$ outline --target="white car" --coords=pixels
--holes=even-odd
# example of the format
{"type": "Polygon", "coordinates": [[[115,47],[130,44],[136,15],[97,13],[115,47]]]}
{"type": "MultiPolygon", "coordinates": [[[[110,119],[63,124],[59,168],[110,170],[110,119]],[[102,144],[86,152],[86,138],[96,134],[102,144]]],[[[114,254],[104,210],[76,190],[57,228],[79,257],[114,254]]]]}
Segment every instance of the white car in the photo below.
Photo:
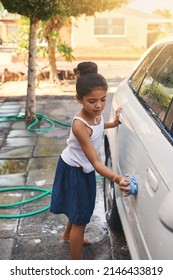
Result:
{"type": "Polygon", "coordinates": [[[138,193],[134,196],[122,197],[119,188],[105,178],[104,193],[106,217],[110,227],[118,230],[122,226],[130,253],[132,259],[173,259],[173,37],[160,40],[153,44],[146,52],[139,61],[129,76],[124,79],[117,89],[113,97],[110,120],[114,117],[116,109],[121,106],[124,109],[121,117],[121,124],[115,129],[110,129],[105,132],[105,146],[106,164],[116,172],[123,175],[127,173],[134,175],[138,182],[138,193]]]}

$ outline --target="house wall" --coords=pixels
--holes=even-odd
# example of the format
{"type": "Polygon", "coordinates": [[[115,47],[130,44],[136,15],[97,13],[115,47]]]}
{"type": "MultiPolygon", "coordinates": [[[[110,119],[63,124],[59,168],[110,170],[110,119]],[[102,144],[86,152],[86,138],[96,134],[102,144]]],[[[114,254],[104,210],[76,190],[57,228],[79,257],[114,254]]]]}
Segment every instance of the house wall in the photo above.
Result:
{"type": "Polygon", "coordinates": [[[13,41],[14,40],[17,34],[17,27],[16,20],[18,17],[19,16],[12,14],[10,14],[6,16],[0,18],[0,34],[4,42],[12,40],[10,41],[13,41]]]}
{"type": "Polygon", "coordinates": [[[68,46],[71,46],[71,25],[67,26],[69,27],[66,26],[62,27],[59,32],[61,37],[63,41],[65,41],[68,46]]]}
{"type": "Polygon", "coordinates": [[[3,39],[3,41],[6,41],[7,40],[9,35],[12,34],[13,28],[16,29],[16,25],[11,21],[7,20],[5,21],[0,21],[0,34],[3,39]]]}
{"type": "Polygon", "coordinates": [[[109,46],[114,45],[120,45],[118,46],[124,45],[132,47],[142,47],[146,48],[147,44],[147,22],[145,14],[137,11],[133,12],[131,9],[127,9],[121,8],[123,9],[116,10],[110,11],[112,12],[97,13],[97,17],[120,18],[125,18],[125,34],[122,36],[112,36],[114,35],[106,36],[98,36],[94,34],[94,16],[90,17],[82,16],[80,18],[76,19],[73,18],[72,21],[71,44],[72,48],[93,47],[109,46]]]}

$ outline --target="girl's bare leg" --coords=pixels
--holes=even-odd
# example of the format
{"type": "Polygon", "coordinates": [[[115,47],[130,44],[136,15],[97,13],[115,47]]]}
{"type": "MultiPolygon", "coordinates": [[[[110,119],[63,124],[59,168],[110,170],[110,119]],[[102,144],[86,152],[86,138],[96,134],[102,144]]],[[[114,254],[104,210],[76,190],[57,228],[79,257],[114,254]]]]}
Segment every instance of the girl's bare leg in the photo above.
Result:
{"type": "Polygon", "coordinates": [[[70,237],[70,235],[72,224],[69,219],[66,226],[66,227],[62,235],[62,239],[65,240],[69,241],[70,237]]]}
{"type": "MultiPolygon", "coordinates": [[[[68,220],[66,227],[62,235],[62,239],[66,241],[69,241],[70,239],[70,234],[72,226],[72,222],[71,224],[70,220],[68,220]]],[[[83,240],[83,245],[89,245],[91,244],[90,240],[87,239],[89,238],[84,237],[83,240]]]]}
{"type": "Polygon", "coordinates": [[[85,226],[87,225],[75,225],[73,224],[71,228],[70,237],[70,247],[71,259],[74,260],[79,260],[83,259],[83,244],[84,236],[85,226]]]}

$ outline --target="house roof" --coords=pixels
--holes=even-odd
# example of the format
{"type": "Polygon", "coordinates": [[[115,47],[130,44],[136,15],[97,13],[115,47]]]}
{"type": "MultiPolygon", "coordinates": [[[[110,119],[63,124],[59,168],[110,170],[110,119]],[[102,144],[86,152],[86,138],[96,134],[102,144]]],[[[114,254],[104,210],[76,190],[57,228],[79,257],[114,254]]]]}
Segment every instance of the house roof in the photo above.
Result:
{"type": "Polygon", "coordinates": [[[153,12],[152,14],[148,14],[148,17],[147,22],[152,24],[156,23],[154,24],[165,23],[173,23],[173,17],[171,18],[167,18],[163,16],[154,14],[153,12]]]}
{"type": "Polygon", "coordinates": [[[116,10],[118,10],[124,13],[136,16],[138,15],[139,16],[146,17],[149,15],[146,13],[133,8],[131,8],[127,6],[123,6],[120,8],[116,10]]]}
{"type": "Polygon", "coordinates": [[[120,13],[125,15],[129,15],[133,17],[133,16],[138,17],[142,17],[147,19],[148,15],[148,14],[132,8],[130,8],[126,6],[121,6],[123,7],[112,9],[114,10],[107,11],[109,10],[105,11],[104,11],[100,13],[96,12],[97,17],[98,16],[101,16],[107,14],[109,15],[114,14],[120,13]]]}
{"type": "Polygon", "coordinates": [[[8,21],[11,20],[9,21],[13,20],[12,21],[17,19],[21,16],[20,15],[12,13],[8,13],[8,12],[4,14],[1,14],[0,17],[0,21],[8,21]]]}

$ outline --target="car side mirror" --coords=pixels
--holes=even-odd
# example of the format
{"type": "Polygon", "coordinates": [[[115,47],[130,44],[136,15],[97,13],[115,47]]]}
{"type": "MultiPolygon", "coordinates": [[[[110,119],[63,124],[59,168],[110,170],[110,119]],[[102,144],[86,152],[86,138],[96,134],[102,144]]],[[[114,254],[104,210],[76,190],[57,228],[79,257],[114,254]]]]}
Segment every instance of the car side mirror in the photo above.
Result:
{"type": "Polygon", "coordinates": [[[161,221],[164,225],[165,226],[170,230],[173,231],[173,193],[169,192],[164,199],[161,205],[159,212],[159,217],[161,221]]]}

